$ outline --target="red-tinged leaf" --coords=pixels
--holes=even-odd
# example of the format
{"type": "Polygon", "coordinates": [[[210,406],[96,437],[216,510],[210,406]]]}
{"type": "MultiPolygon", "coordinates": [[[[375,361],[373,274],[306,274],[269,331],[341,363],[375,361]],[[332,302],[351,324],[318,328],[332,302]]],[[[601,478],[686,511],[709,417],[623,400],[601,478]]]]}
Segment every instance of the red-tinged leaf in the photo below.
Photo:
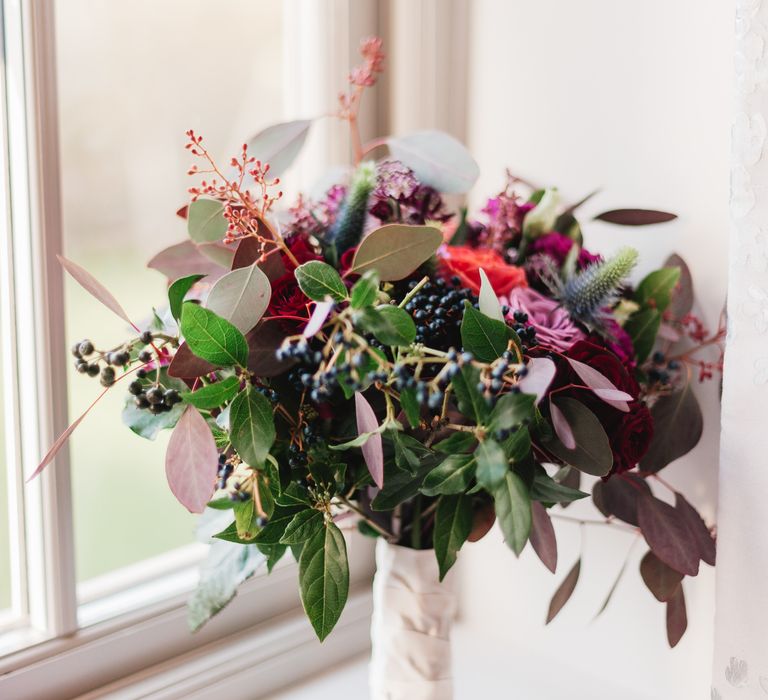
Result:
{"type": "Polygon", "coordinates": [[[623,412],[629,412],[628,401],[632,401],[633,397],[625,392],[621,391],[605,376],[590,366],[586,364],[571,358],[566,358],[573,369],[581,379],[597,396],[610,405],[623,412]]]}
{"type": "Polygon", "coordinates": [[[176,211],[176,215],[181,218],[185,220],[188,218],[189,204],[185,204],[176,211]]]}
{"type": "Polygon", "coordinates": [[[692,276],[689,268],[681,256],[673,254],[664,263],[663,267],[678,267],[680,270],[680,277],[673,291],[671,301],[667,311],[671,313],[672,317],[676,319],[680,319],[689,313],[692,309],[694,301],[694,294],[692,276]]]}
{"type": "Polygon", "coordinates": [[[327,318],[334,306],[334,303],[331,299],[326,301],[316,302],[312,315],[303,332],[304,338],[311,338],[321,329],[327,318]]]}
{"type": "Polygon", "coordinates": [[[282,320],[272,320],[266,321],[262,320],[256,327],[246,334],[246,340],[249,346],[248,369],[261,377],[275,377],[286,371],[296,363],[294,359],[277,360],[276,351],[280,346],[286,336],[298,333],[301,326],[297,323],[295,330],[293,327],[285,328],[282,320]]]}
{"type": "Polygon", "coordinates": [[[566,577],[556,591],[551,600],[546,620],[546,624],[552,621],[568,601],[573,593],[579,578],[580,573],[581,559],[578,559],[566,577]]]}
{"type": "MultiPolygon", "coordinates": [[[[256,237],[248,236],[240,241],[236,250],[232,263],[232,270],[250,266],[256,262],[272,283],[284,275],[287,271],[281,254],[272,252],[262,261],[263,246],[256,237]]],[[[258,235],[265,239],[272,240],[272,234],[266,225],[260,220],[258,235]]]]}
{"type": "Polygon", "coordinates": [[[232,247],[220,241],[202,242],[196,244],[198,249],[204,256],[208,258],[216,264],[221,266],[228,270],[231,268],[234,256],[234,251],[232,247]]]}
{"type": "Polygon", "coordinates": [[[659,559],[682,574],[694,576],[699,572],[699,555],[698,546],[683,517],[675,508],[651,495],[643,495],[638,500],[638,519],[640,528],[650,548],[659,559]]]}
{"type": "Polygon", "coordinates": [[[208,276],[209,281],[214,281],[226,273],[227,269],[217,264],[203,254],[192,240],[186,240],[181,243],[173,245],[156,254],[148,263],[147,267],[157,270],[166,276],[171,281],[194,274],[199,274],[208,276]]]}
{"type": "Polygon", "coordinates": [[[470,542],[475,542],[480,540],[489,532],[496,520],[495,508],[493,502],[486,502],[475,505],[473,512],[473,523],[471,532],[467,539],[470,542]]]}
{"type": "Polygon", "coordinates": [[[659,559],[653,552],[649,551],[642,560],[640,566],[641,577],[652,594],[661,602],[667,602],[673,598],[681,584],[683,575],[670,567],[659,559]]]}
{"type": "Polygon", "coordinates": [[[119,303],[110,292],[87,271],[75,263],[61,256],[57,256],[60,263],[75,280],[87,291],[105,306],[122,319],[135,328],[135,326],[119,303]]]}
{"type": "Polygon", "coordinates": [[[626,473],[621,475],[616,475],[604,481],[597,481],[593,488],[593,499],[597,507],[606,516],[612,515],[629,524],[639,526],[638,515],[638,501],[641,496],[652,494],[646,480],[631,473],[626,473]]]}
{"type": "Polygon", "coordinates": [[[216,367],[201,358],[194,355],[186,343],[182,343],[177,350],[168,368],[168,375],[174,377],[184,379],[189,379],[203,376],[215,371],[216,367]]]}
{"type": "Polygon", "coordinates": [[[572,214],[579,208],[593,197],[601,192],[600,187],[587,194],[582,199],[571,205],[565,209],[564,214],[572,214]]]}
{"type": "Polygon", "coordinates": [[[218,453],[212,433],[203,416],[193,406],[187,406],[171,435],[166,454],[166,474],[169,485],[175,497],[192,513],[202,513],[215,490],[215,484],[218,467],[218,453]]]}
{"type": "Polygon", "coordinates": [[[553,425],[555,432],[562,443],[568,450],[572,450],[576,448],[576,440],[572,430],[560,408],[550,398],[550,412],[553,425]]]}
{"type": "Polygon", "coordinates": [[[676,508],[680,513],[698,545],[700,558],[709,565],[714,566],[716,561],[716,542],[697,510],[688,502],[682,494],[678,492],[676,495],[676,508]]]}
{"type": "Polygon", "coordinates": [[[639,226],[663,223],[676,219],[677,215],[670,213],[660,211],[643,209],[618,209],[601,213],[593,218],[615,224],[629,226],[639,226]]]}
{"type": "Polygon", "coordinates": [[[527,368],[527,374],[519,381],[518,386],[521,392],[537,396],[537,405],[545,395],[556,373],[556,367],[553,361],[548,358],[530,358],[526,366],[527,368]]]}
{"type": "Polygon", "coordinates": [[[384,482],[384,472],[382,439],[379,431],[379,425],[374,411],[363,395],[359,392],[355,392],[356,419],[358,434],[373,433],[361,448],[366,464],[375,484],[381,489],[384,482]]]}
{"type": "Polygon", "coordinates": [[[682,585],[678,587],[674,596],[667,602],[666,611],[666,618],[667,636],[670,647],[674,648],[683,636],[687,628],[687,617],[684,593],[682,585]]]}
{"type": "Polygon", "coordinates": [[[544,565],[553,573],[555,573],[557,564],[558,553],[557,548],[557,542],[553,526],[550,518],[545,508],[537,500],[531,503],[532,511],[532,524],[529,539],[534,550],[544,565]]]}
{"type": "MultiPolygon", "coordinates": [[[[581,472],[577,469],[566,465],[555,477],[555,479],[559,484],[573,489],[580,490],[581,486],[581,472]]],[[[569,501],[567,502],[561,502],[560,505],[563,508],[568,508],[574,501],[569,501]]]]}
{"type": "Polygon", "coordinates": [[[27,482],[31,481],[39,475],[51,462],[66,443],[70,436],[89,412],[107,392],[112,387],[106,387],[101,393],[87,409],[71,424],[67,427],[64,431],[56,440],[44,457],[33,473],[28,477],[27,482]]]}

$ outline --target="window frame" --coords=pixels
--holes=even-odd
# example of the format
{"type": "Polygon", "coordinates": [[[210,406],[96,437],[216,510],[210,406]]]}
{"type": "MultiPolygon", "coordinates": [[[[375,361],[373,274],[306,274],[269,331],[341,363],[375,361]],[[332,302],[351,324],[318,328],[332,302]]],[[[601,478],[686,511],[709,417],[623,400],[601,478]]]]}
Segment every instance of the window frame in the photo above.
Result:
{"type": "MultiPolygon", "coordinates": [[[[371,540],[350,536],[352,588],[347,608],[334,637],[319,648],[299,604],[295,563],[282,561],[269,576],[259,575],[240,588],[236,610],[228,609],[193,636],[186,625],[186,593],[151,597],[146,586],[123,598],[124,612],[106,617],[97,608],[109,599],[101,596],[79,607],[76,583],[69,454],[65,446],[42,476],[26,484],[41,456],[68,425],[62,270],[56,256],[62,251],[62,230],[56,82],[54,0],[0,0],[2,19],[2,139],[7,162],[1,163],[9,197],[0,203],[0,225],[7,225],[9,254],[3,258],[2,298],[10,332],[2,341],[11,366],[6,370],[12,399],[6,419],[14,468],[9,468],[9,504],[18,506],[12,513],[14,589],[17,628],[0,634],[0,695],[17,698],[64,697],[95,691],[100,685],[120,686],[133,681],[114,681],[136,673],[144,685],[152,678],[161,685],[174,668],[194,663],[200,688],[222,680],[221,673],[199,674],[201,649],[212,645],[220,653],[249,649],[231,669],[232,673],[247,673],[260,664],[266,669],[291,657],[291,674],[279,683],[294,681],[328,663],[346,658],[351,639],[359,651],[367,650],[373,553],[371,540]],[[18,385],[35,400],[19,400],[18,385]],[[4,656],[3,642],[15,649],[4,656]],[[276,650],[267,642],[278,639],[276,650]]],[[[286,117],[324,114],[336,91],[321,95],[308,88],[342,82],[355,55],[359,38],[381,30],[377,0],[326,0],[286,0],[284,6],[286,85],[292,86],[285,99],[286,117]],[[301,61],[293,61],[295,46],[303,46],[301,61]]],[[[343,162],[349,154],[349,144],[331,132],[330,120],[318,120],[319,151],[327,162],[343,162]]],[[[194,567],[185,566],[170,574],[189,588],[194,580],[194,567]]],[[[374,101],[364,118],[373,134],[378,121],[379,103],[374,101]]],[[[264,692],[278,688],[272,681],[264,684],[264,692]]],[[[303,182],[312,168],[300,168],[303,182]]]]}

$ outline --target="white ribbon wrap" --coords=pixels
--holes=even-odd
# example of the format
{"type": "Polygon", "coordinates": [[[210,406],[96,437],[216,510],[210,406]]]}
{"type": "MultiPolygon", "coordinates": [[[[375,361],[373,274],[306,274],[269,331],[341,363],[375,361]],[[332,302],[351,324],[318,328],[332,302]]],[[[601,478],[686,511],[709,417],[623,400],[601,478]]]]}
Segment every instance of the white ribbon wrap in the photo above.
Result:
{"type": "Polygon", "coordinates": [[[434,550],[415,550],[390,544],[381,538],[377,541],[376,554],[377,570],[373,584],[372,653],[370,668],[370,680],[371,700],[451,700],[453,696],[451,660],[450,632],[456,609],[456,594],[453,569],[440,583],[434,550]]]}

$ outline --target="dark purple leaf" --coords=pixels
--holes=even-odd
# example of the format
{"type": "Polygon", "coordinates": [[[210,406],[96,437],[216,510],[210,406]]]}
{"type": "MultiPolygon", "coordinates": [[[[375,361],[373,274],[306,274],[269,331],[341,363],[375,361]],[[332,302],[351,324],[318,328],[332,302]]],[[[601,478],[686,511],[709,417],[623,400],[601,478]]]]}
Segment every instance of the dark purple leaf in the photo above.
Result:
{"type": "Polygon", "coordinates": [[[667,602],[666,613],[667,636],[670,647],[674,648],[681,639],[687,628],[687,617],[684,593],[682,585],[678,587],[674,596],[667,602]]]}
{"type": "Polygon", "coordinates": [[[650,550],[642,560],[640,566],[640,572],[643,580],[648,588],[657,599],[661,602],[666,602],[672,599],[680,585],[684,576],[673,569],[663,562],[650,550]]]}
{"type": "Polygon", "coordinates": [[[596,195],[602,191],[599,188],[594,190],[586,195],[580,200],[566,208],[563,214],[571,214],[596,195]]]}
{"type": "Polygon", "coordinates": [[[526,366],[527,368],[527,374],[519,381],[518,386],[521,392],[537,396],[536,403],[538,404],[544,396],[551,383],[554,378],[556,371],[556,367],[553,361],[548,358],[530,358],[526,366]]]}
{"type": "Polygon", "coordinates": [[[248,369],[261,377],[274,377],[280,375],[295,364],[294,359],[277,360],[276,351],[280,346],[286,336],[299,331],[299,326],[294,330],[287,331],[281,324],[281,320],[262,320],[256,327],[246,334],[246,338],[249,348],[248,369]]]}
{"type": "MultiPolygon", "coordinates": [[[[561,469],[554,477],[557,482],[562,485],[576,490],[580,490],[581,484],[581,472],[575,468],[566,466],[561,469]]],[[[571,505],[572,501],[568,502],[561,502],[560,506],[565,509],[571,505]]]]}
{"type": "MultiPolygon", "coordinates": [[[[260,260],[263,252],[262,244],[254,236],[248,236],[239,243],[232,262],[232,270],[250,266],[255,262],[259,262],[259,266],[264,272],[272,283],[287,273],[281,253],[272,253],[264,260],[260,260]]],[[[266,239],[271,239],[272,235],[268,228],[260,220],[258,235],[266,239]]]]}
{"type": "Polygon", "coordinates": [[[195,274],[207,275],[210,281],[214,281],[227,272],[226,268],[219,265],[203,254],[192,240],[186,240],[180,243],[170,246],[157,254],[148,262],[147,267],[157,270],[173,281],[179,278],[195,274]]]}
{"type": "Polygon", "coordinates": [[[693,307],[694,299],[694,294],[692,277],[689,269],[683,258],[676,254],[672,254],[664,264],[664,267],[678,267],[680,270],[680,277],[673,291],[670,305],[667,310],[671,313],[672,317],[679,320],[689,313],[693,307]]]}
{"type": "Polygon", "coordinates": [[[545,508],[537,500],[531,503],[532,511],[532,523],[529,537],[532,547],[544,565],[553,573],[555,573],[557,564],[557,542],[553,526],[550,518],[545,508]]]}
{"type": "Polygon", "coordinates": [[[628,401],[632,401],[633,397],[625,392],[621,391],[606,377],[601,373],[590,366],[586,364],[571,358],[566,358],[573,369],[584,383],[588,387],[600,398],[607,403],[617,409],[623,412],[629,412],[628,401]]]}
{"type": "Polygon", "coordinates": [[[546,620],[546,624],[552,621],[571,597],[577,584],[580,572],[581,560],[580,558],[574,565],[566,577],[556,591],[551,600],[546,620]]]}
{"type": "Polygon", "coordinates": [[[378,421],[372,407],[360,392],[355,392],[356,419],[358,434],[372,433],[368,439],[361,447],[366,464],[375,484],[381,489],[384,483],[384,472],[382,438],[378,431],[379,427],[378,421]]]}
{"type": "Polygon", "coordinates": [[[683,574],[694,576],[699,572],[699,549],[696,541],[680,512],[673,507],[651,495],[643,495],[638,501],[637,509],[639,525],[648,545],[657,557],[677,571],[683,574]]]}
{"type": "Polygon", "coordinates": [[[553,426],[558,437],[566,449],[570,450],[574,450],[577,444],[572,430],[567,420],[560,409],[555,402],[550,399],[550,412],[553,426]]]}
{"type": "Polygon", "coordinates": [[[601,607],[596,614],[595,618],[599,617],[604,612],[611,600],[625,572],[628,560],[628,557],[623,563],[612,585],[607,594],[601,607]]]}
{"type": "Polygon", "coordinates": [[[670,394],[660,396],[650,409],[654,422],[654,434],[647,452],[640,462],[641,470],[647,472],[657,472],[670,463],[686,454],[698,444],[703,431],[703,417],[697,400],[689,383],[681,389],[670,394]]]}
{"type": "Polygon", "coordinates": [[[627,473],[620,475],[615,475],[605,481],[596,482],[593,488],[593,499],[598,507],[606,516],[612,515],[634,526],[638,526],[638,501],[640,496],[651,494],[651,490],[644,479],[633,474],[627,473]]]}
{"type": "Polygon", "coordinates": [[[692,534],[698,545],[700,558],[709,565],[714,566],[716,561],[716,543],[711,533],[698,512],[685,498],[679,491],[676,495],[676,507],[692,534]]]}
{"type": "Polygon", "coordinates": [[[168,368],[168,376],[185,379],[193,379],[213,372],[217,367],[194,355],[186,343],[182,343],[177,350],[168,368]]]}
{"type": "Polygon", "coordinates": [[[615,224],[629,226],[640,226],[667,222],[676,219],[677,215],[670,213],[660,211],[643,209],[618,209],[601,213],[593,218],[615,224]]]}
{"type": "Polygon", "coordinates": [[[120,304],[110,292],[88,272],[83,268],[75,263],[63,257],[57,255],[59,262],[72,277],[88,292],[110,310],[133,327],[136,328],[120,304]]]}
{"type": "Polygon", "coordinates": [[[218,470],[218,452],[211,430],[202,415],[192,406],[187,406],[172,433],[166,453],[166,474],[171,490],[178,500],[192,513],[202,513],[215,490],[216,475],[218,470]]]}

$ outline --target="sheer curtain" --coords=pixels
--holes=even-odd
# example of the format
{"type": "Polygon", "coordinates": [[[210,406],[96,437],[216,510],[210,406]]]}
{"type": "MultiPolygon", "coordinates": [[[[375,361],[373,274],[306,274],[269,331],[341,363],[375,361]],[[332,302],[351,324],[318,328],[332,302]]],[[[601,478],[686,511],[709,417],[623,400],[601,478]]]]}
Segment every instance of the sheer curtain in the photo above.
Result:
{"type": "Polygon", "coordinates": [[[712,700],[768,698],[768,497],[768,249],[768,158],[764,158],[766,147],[768,100],[768,3],[764,0],[738,0],[736,32],[736,105],[732,136],[733,144],[731,209],[732,213],[731,255],[728,297],[729,329],[723,393],[717,579],[716,632],[712,700]]]}

